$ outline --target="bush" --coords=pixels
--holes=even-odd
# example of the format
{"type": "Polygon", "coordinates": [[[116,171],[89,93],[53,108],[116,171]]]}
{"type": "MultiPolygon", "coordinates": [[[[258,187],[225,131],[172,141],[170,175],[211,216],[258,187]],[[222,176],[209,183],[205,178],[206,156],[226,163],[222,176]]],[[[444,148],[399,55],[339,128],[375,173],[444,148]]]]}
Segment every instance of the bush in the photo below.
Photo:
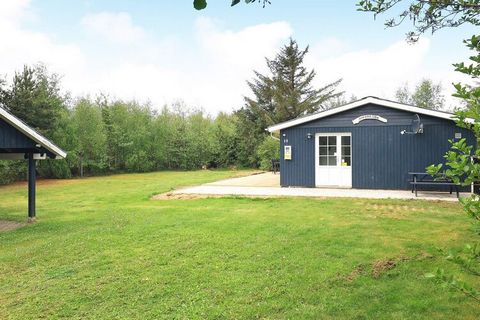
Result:
{"type": "Polygon", "coordinates": [[[37,161],[37,171],[39,177],[50,178],[58,178],[62,179],[67,178],[71,178],[72,176],[70,168],[68,162],[64,160],[46,159],[48,160],[41,160],[37,161]]]}
{"type": "Polygon", "coordinates": [[[270,136],[266,136],[262,142],[257,149],[257,154],[260,160],[260,169],[265,170],[271,170],[271,160],[280,158],[280,141],[276,140],[270,136]]]}
{"type": "Polygon", "coordinates": [[[16,161],[4,160],[0,160],[0,184],[7,184],[16,181],[21,180],[25,180],[27,177],[27,161],[22,160],[16,161]]]}

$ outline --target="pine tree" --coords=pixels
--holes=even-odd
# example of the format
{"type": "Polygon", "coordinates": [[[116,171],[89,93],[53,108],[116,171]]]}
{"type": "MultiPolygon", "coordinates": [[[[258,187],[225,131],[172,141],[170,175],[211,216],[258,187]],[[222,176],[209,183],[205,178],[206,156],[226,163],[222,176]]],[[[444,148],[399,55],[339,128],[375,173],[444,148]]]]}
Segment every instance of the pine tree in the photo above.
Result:
{"type": "Polygon", "coordinates": [[[255,71],[256,78],[248,82],[248,84],[253,94],[253,98],[245,97],[246,104],[243,110],[247,115],[250,120],[255,122],[256,132],[262,132],[268,126],[280,122],[289,120],[305,114],[309,114],[324,109],[328,101],[341,95],[343,93],[336,91],[341,79],[317,89],[312,85],[316,75],[315,70],[308,70],[304,65],[304,59],[309,50],[308,46],[303,50],[299,49],[297,42],[291,38],[289,43],[283,47],[273,60],[266,59],[270,75],[264,75],[255,71]]]}
{"type": "Polygon", "coordinates": [[[55,74],[49,74],[44,65],[39,64],[33,67],[25,66],[22,72],[16,72],[11,87],[6,89],[4,81],[0,91],[0,104],[13,114],[46,136],[51,138],[58,127],[58,122],[61,112],[66,110],[66,97],[62,96],[60,92],[59,76],[55,74]]]}
{"type": "Polygon", "coordinates": [[[289,43],[283,47],[273,60],[266,59],[269,72],[266,76],[254,70],[255,78],[248,83],[254,97],[245,97],[245,106],[235,113],[239,120],[237,125],[238,139],[238,162],[244,166],[257,166],[259,161],[256,149],[264,140],[266,127],[273,124],[293,119],[302,115],[316,112],[327,108],[333,104],[330,104],[344,93],[336,91],[341,79],[317,89],[312,85],[316,75],[315,70],[308,70],[304,65],[304,59],[309,50],[308,46],[303,50],[299,49],[297,42],[290,38],[289,43]]]}

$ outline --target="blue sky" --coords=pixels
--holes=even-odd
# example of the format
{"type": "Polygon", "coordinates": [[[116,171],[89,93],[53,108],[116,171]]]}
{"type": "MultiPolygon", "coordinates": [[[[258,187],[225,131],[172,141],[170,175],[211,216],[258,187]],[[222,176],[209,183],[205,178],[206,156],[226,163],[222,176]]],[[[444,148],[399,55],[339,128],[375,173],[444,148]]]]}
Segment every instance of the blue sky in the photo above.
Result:
{"type": "Polygon", "coordinates": [[[106,93],[114,97],[150,101],[157,107],[180,100],[193,107],[201,107],[213,114],[221,110],[228,111],[242,106],[242,96],[250,94],[245,82],[252,77],[252,69],[265,71],[264,56],[273,56],[276,50],[292,36],[303,46],[310,45],[311,51],[305,63],[317,71],[316,85],[321,85],[339,78],[344,78],[341,89],[356,96],[375,95],[392,99],[394,89],[406,82],[412,85],[423,77],[443,82],[448,103],[453,105],[450,82],[463,79],[454,73],[451,64],[467,57],[468,53],[461,43],[462,39],[474,33],[471,27],[443,30],[433,36],[427,35],[415,46],[407,45],[404,40],[409,26],[385,30],[382,16],[375,21],[372,15],[356,11],[355,1],[274,0],[264,9],[258,4],[241,4],[231,9],[228,0],[210,0],[208,8],[199,12],[192,9],[192,1],[74,0],[12,0],[0,3],[0,35],[4,40],[0,46],[1,59],[0,72],[8,77],[23,65],[43,61],[52,71],[63,75],[63,86],[74,95],[106,93]]]}

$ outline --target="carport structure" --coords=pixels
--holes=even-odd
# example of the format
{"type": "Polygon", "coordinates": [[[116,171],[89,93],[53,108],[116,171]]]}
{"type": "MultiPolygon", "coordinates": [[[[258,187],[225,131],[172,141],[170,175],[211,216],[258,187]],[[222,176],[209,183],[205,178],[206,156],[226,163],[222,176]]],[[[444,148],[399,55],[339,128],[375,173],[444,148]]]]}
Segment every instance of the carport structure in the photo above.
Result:
{"type": "Polygon", "coordinates": [[[5,160],[28,160],[28,217],[29,221],[33,221],[36,216],[36,161],[47,159],[64,159],[67,153],[53,143],[30,127],[18,118],[0,107],[0,159],[5,160]]]}

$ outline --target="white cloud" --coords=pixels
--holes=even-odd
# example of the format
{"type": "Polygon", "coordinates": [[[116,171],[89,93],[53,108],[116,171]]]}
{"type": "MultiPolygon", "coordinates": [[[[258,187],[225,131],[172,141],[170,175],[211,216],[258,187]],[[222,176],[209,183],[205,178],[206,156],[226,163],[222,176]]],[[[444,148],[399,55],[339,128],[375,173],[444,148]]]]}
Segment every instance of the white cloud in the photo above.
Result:
{"type": "Polygon", "coordinates": [[[377,51],[366,50],[352,51],[337,55],[319,59],[314,50],[308,59],[309,64],[313,66],[323,78],[331,81],[339,78],[343,78],[343,87],[355,94],[359,96],[374,95],[381,96],[390,96],[394,89],[401,83],[407,79],[414,80],[422,70],[422,63],[428,53],[430,44],[428,39],[422,38],[416,45],[410,45],[403,41],[395,43],[384,49],[377,51]]]}
{"type": "Polygon", "coordinates": [[[206,18],[199,18],[196,23],[196,28],[198,31],[198,40],[203,50],[211,56],[216,62],[225,63],[241,67],[251,67],[252,63],[264,62],[264,56],[271,56],[275,53],[275,49],[286,39],[292,35],[293,31],[290,25],[286,22],[276,22],[268,24],[261,24],[248,27],[236,32],[229,30],[222,30],[217,27],[213,20],[206,18]]]}
{"type": "MultiPolygon", "coordinates": [[[[63,75],[63,86],[75,95],[105,93],[118,98],[150,101],[157,107],[181,99],[190,105],[203,107],[211,113],[240,107],[243,103],[243,95],[250,94],[246,81],[253,78],[253,70],[265,71],[265,56],[272,57],[293,33],[292,27],[285,21],[251,26],[238,30],[227,30],[217,21],[207,18],[199,18],[192,27],[193,40],[184,40],[174,34],[164,38],[158,38],[134,23],[127,13],[106,12],[90,14],[82,19],[81,24],[95,36],[112,41],[98,41],[93,45],[63,42],[48,34],[25,28],[23,21],[34,18],[28,0],[0,1],[0,72],[10,76],[25,64],[32,64],[41,61],[47,64],[49,70],[63,75]],[[118,51],[118,43],[129,45],[118,51]]],[[[425,63],[431,47],[430,40],[424,39],[413,47],[400,40],[381,50],[352,50],[346,41],[330,37],[312,44],[306,63],[317,70],[317,85],[324,85],[339,78],[343,78],[342,89],[359,97],[370,95],[391,98],[395,89],[407,80],[412,85],[424,76],[436,80],[453,79],[450,69],[426,68],[425,63]]],[[[450,88],[449,83],[444,83],[445,88],[450,88]]]]}
{"type": "Polygon", "coordinates": [[[316,58],[326,58],[334,56],[337,56],[346,52],[348,48],[348,44],[341,40],[334,37],[328,37],[317,42],[310,47],[310,54],[314,54],[316,58]]]}
{"type": "Polygon", "coordinates": [[[22,23],[25,18],[35,18],[29,10],[29,1],[25,0],[18,0],[16,1],[5,1],[0,3],[0,39],[2,39],[0,46],[0,68],[2,75],[7,75],[11,76],[15,71],[21,69],[23,65],[27,64],[31,65],[39,62],[43,62],[48,66],[53,66],[55,71],[61,74],[70,74],[75,75],[83,68],[85,61],[82,53],[79,47],[74,44],[65,43],[61,44],[56,43],[52,38],[45,34],[29,30],[22,27],[22,23]]]}
{"type": "Polygon", "coordinates": [[[196,24],[198,46],[201,50],[201,59],[197,60],[201,67],[197,70],[195,87],[192,89],[196,99],[201,105],[208,106],[212,104],[212,97],[216,97],[220,100],[214,103],[220,108],[239,108],[243,102],[243,96],[249,93],[246,81],[252,78],[254,70],[264,71],[265,67],[265,57],[272,57],[278,49],[293,33],[291,26],[285,22],[277,22],[252,26],[243,29],[239,31],[221,30],[211,19],[201,18],[196,24]]]}
{"type": "Polygon", "coordinates": [[[395,90],[401,85],[407,82],[412,85],[416,84],[423,78],[428,78],[443,84],[448,105],[454,103],[450,83],[445,83],[444,79],[459,79],[452,70],[439,68],[437,66],[432,70],[426,67],[426,61],[430,52],[431,40],[423,36],[414,46],[402,40],[394,43],[383,49],[374,51],[365,49],[361,50],[344,51],[345,46],[338,40],[328,40],[334,44],[333,53],[328,54],[328,49],[321,45],[315,45],[311,51],[311,55],[306,58],[309,66],[317,69],[317,85],[321,85],[343,77],[342,89],[347,91],[347,94],[354,94],[359,98],[370,95],[388,98],[393,98],[395,90]],[[341,48],[344,53],[339,53],[341,48]]]}
{"type": "Polygon", "coordinates": [[[145,31],[140,26],[135,26],[129,14],[124,12],[103,12],[99,13],[89,14],[82,19],[81,24],[88,30],[93,33],[101,36],[110,41],[118,43],[129,44],[138,41],[144,40],[146,37],[145,31]]]}
{"type": "Polygon", "coordinates": [[[28,8],[31,0],[11,0],[7,1],[0,1],[0,24],[18,24],[20,21],[22,19],[29,14],[28,8]]]}
{"type": "Polygon", "coordinates": [[[265,68],[264,57],[273,53],[292,33],[291,27],[285,21],[248,27],[239,31],[221,30],[211,19],[201,18],[196,21],[194,28],[195,42],[186,44],[174,39],[169,41],[149,39],[137,45],[134,53],[129,53],[108,65],[101,72],[97,72],[88,84],[80,84],[78,93],[92,92],[92,90],[107,92],[115,96],[128,99],[133,97],[142,100],[150,100],[157,105],[182,100],[193,106],[202,107],[212,113],[222,110],[230,110],[242,106],[244,94],[248,94],[246,80],[252,77],[252,70],[265,68]]]}
{"type": "Polygon", "coordinates": [[[264,69],[264,56],[273,54],[278,48],[293,32],[288,23],[282,22],[252,26],[236,31],[222,29],[213,20],[206,18],[198,19],[192,29],[194,41],[183,41],[174,35],[160,39],[147,34],[140,26],[134,25],[130,16],[126,13],[105,12],[87,15],[80,22],[93,36],[99,36],[112,42],[96,42],[92,46],[61,42],[51,35],[26,28],[23,23],[26,16],[30,15],[30,2],[25,0],[0,3],[0,36],[2,40],[0,46],[0,71],[10,77],[25,64],[44,62],[51,72],[59,73],[63,78],[63,87],[74,95],[95,94],[102,92],[118,98],[150,101],[156,106],[160,107],[165,103],[181,100],[192,106],[202,107],[212,113],[222,110],[231,110],[242,105],[244,94],[248,94],[246,80],[251,78],[253,74],[252,69],[264,69]],[[125,46],[125,50],[118,50],[117,43],[134,45],[125,46]]]}

